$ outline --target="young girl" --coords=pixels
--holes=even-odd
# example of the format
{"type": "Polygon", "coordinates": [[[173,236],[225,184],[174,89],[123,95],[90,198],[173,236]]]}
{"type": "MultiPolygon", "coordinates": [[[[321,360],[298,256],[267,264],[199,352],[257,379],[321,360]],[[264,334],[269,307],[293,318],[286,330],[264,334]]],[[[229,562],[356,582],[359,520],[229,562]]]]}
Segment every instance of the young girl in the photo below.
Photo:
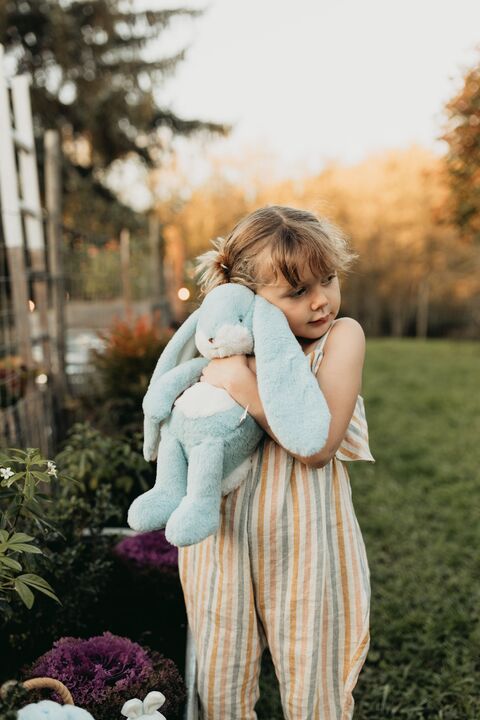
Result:
{"type": "Polygon", "coordinates": [[[350,318],[336,319],[340,309],[339,274],[346,271],[354,258],[340,229],[306,211],[280,206],[272,206],[255,211],[239,222],[228,237],[216,241],[216,249],[200,257],[203,294],[225,281],[243,283],[283,311],[291,329],[309,359],[332,415],[327,443],[317,455],[306,457],[291,455],[278,444],[267,423],[257,389],[254,357],[238,356],[212,360],[203,372],[203,380],[224,389],[257,420],[267,433],[254,456],[250,478],[222,500],[219,532],[198,544],[179,549],[179,569],[197,661],[197,686],[203,720],[252,720],[257,717],[254,708],[259,696],[258,684],[262,652],[268,645],[279,683],[283,710],[286,720],[347,720],[353,716],[353,691],[369,648],[369,572],[363,539],[354,512],[345,461],[365,460],[374,462],[368,446],[368,430],[360,391],[365,349],[364,333],[358,322],[350,318]]]}

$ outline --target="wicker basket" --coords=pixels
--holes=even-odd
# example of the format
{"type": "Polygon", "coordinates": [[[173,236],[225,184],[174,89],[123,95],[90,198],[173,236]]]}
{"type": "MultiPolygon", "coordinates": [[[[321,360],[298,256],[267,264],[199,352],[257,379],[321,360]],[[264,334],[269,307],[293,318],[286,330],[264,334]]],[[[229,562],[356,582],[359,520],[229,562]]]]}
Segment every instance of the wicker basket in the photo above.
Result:
{"type": "MultiPolygon", "coordinates": [[[[49,688],[58,693],[65,705],[75,705],[71,694],[67,687],[60,681],[56,679],[47,677],[40,677],[27,680],[22,683],[25,688],[29,690],[34,689],[49,688]]],[[[4,683],[0,689],[0,694],[3,694],[11,683],[15,683],[15,681],[9,681],[4,683]]]]}

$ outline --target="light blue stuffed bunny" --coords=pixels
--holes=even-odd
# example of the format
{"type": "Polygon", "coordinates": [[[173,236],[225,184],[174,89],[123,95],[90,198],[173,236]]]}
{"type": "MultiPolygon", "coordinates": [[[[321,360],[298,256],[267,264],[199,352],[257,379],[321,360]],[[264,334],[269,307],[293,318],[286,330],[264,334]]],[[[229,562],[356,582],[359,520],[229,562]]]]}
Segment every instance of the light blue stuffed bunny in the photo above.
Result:
{"type": "Polygon", "coordinates": [[[248,475],[252,455],[264,432],[245,409],[236,403],[226,391],[199,380],[203,369],[214,358],[255,353],[259,395],[271,430],[283,447],[293,453],[305,456],[316,454],[324,445],[328,434],[330,415],[327,404],[309,364],[282,311],[241,284],[222,284],[207,294],[200,308],[187,319],[169,342],[159,359],[143,402],[144,419],[144,455],[147,460],[155,459],[158,450],[156,483],[153,488],[135,499],[128,512],[128,523],[134,530],[145,531],[166,527],[166,539],[175,546],[187,546],[203,540],[218,529],[221,497],[237,487],[248,475]],[[177,364],[193,336],[201,356],[177,364]]]}
{"type": "Polygon", "coordinates": [[[74,705],[61,705],[53,701],[47,700],[43,700],[37,703],[30,703],[19,710],[17,714],[17,720],[94,720],[93,716],[86,710],[74,705]]]}

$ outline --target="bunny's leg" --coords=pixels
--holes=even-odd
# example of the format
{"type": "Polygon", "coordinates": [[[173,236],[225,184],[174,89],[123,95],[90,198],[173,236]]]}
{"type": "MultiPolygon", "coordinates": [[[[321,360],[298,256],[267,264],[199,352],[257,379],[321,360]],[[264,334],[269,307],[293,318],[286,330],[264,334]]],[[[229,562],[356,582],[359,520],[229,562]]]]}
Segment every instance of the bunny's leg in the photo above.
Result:
{"type": "Polygon", "coordinates": [[[214,533],[218,529],[221,497],[221,483],[223,475],[223,467],[224,445],[223,440],[209,439],[194,447],[190,452],[188,462],[188,478],[187,493],[176,510],[172,514],[166,526],[165,536],[170,543],[177,546],[185,546],[197,543],[214,533]]]}
{"type": "Polygon", "coordinates": [[[180,503],[186,492],[187,470],[187,462],[181,445],[165,426],[162,430],[162,436],[158,451],[156,483],[153,488],[136,498],[128,510],[128,524],[133,529],[142,532],[164,528],[170,515],[180,503]]]}

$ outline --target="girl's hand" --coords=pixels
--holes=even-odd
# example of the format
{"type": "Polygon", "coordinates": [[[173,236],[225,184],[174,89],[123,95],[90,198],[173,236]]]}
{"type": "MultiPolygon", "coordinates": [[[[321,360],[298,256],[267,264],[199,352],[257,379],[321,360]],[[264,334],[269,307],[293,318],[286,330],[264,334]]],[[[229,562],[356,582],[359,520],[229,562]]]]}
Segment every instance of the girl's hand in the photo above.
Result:
{"type": "Polygon", "coordinates": [[[236,355],[225,358],[216,358],[210,361],[208,365],[203,370],[200,380],[229,391],[233,380],[237,379],[240,375],[244,374],[246,369],[248,370],[248,361],[246,355],[236,355]]]}

